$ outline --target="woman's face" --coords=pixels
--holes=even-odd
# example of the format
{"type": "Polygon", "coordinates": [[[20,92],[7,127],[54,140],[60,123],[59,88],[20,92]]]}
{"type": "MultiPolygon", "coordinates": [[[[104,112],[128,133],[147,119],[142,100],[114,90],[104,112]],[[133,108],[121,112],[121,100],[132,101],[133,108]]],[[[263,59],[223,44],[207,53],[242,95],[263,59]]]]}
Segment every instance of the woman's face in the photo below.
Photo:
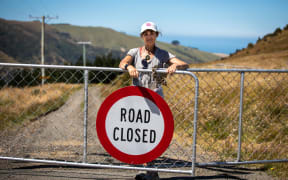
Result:
{"type": "Polygon", "coordinates": [[[147,46],[154,46],[156,41],[157,35],[158,34],[154,31],[150,30],[147,30],[143,32],[141,36],[144,41],[144,44],[147,46]]]}

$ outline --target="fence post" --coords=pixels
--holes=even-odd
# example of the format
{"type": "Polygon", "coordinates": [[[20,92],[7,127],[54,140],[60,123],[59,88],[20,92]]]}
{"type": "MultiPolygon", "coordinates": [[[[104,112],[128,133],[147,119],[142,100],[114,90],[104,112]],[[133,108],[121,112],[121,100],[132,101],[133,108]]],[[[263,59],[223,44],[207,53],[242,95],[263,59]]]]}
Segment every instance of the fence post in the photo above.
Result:
{"type": "Polygon", "coordinates": [[[87,159],[87,126],[88,110],[88,70],[86,70],[88,69],[84,70],[84,143],[83,147],[84,145],[83,159],[83,163],[86,163],[87,159]]]}
{"type": "Polygon", "coordinates": [[[197,139],[197,128],[198,112],[198,104],[199,88],[199,81],[196,75],[192,74],[193,78],[194,76],[195,82],[195,94],[194,111],[194,126],[193,124],[194,128],[193,137],[192,158],[192,176],[195,176],[195,172],[196,156],[196,149],[197,141],[196,143],[197,139]]]}
{"type": "Polygon", "coordinates": [[[239,114],[239,118],[238,135],[238,146],[237,161],[238,163],[241,159],[241,153],[242,137],[242,120],[243,104],[243,100],[244,84],[244,72],[241,72],[241,76],[240,89],[240,97],[239,114]]]}

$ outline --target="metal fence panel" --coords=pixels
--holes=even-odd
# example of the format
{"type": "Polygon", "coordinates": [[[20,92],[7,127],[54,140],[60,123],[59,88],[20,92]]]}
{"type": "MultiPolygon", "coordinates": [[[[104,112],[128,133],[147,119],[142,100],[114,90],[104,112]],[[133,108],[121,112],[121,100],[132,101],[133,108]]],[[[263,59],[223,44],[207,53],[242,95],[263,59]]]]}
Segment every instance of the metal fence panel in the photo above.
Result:
{"type": "Polygon", "coordinates": [[[228,165],[256,163],[281,162],[288,162],[287,152],[288,142],[288,103],[288,80],[287,71],[279,70],[279,72],[273,70],[269,73],[264,70],[247,70],[247,72],[240,70],[194,70],[199,80],[200,87],[199,94],[198,128],[197,143],[197,160],[201,166],[212,165],[228,165]],[[242,91],[242,101],[243,105],[241,107],[241,89],[242,91]],[[212,163],[214,162],[223,162],[221,163],[212,163]]]}
{"type": "MultiPolygon", "coordinates": [[[[155,160],[153,167],[146,166],[142,165],[134,166],[122,163],[110,156],[101,145],[97,137],[96,128],[96,118],[98,109],[104,99],[115,90],[125,86],[131,85],[131,80],[127,73],[122,73],[122,70],[105,68],[91,69],[83,71],[80,66],[69,69],[61,67],[65,69],[49,68],[46,69],[45,85],[41,86],[41,70],[38,66],[24,67],[11,67],[3,66],[1,69],[1,134],[0,132],[1,140],[0,152],[2,157],[11,157],[23,159],[29,159],[34,162],[38,160],[43,160],[47,163],[58,160],[73,162],[83,162],[86,164],[95,164],[99,167],[107,166],[113,168],[125,167],[142,168],[154,168],[151,170],[192,173],[192,153],[193,148],[192,141],[183,140],[183,136],[186,135],[193,137],[193,128],[195,96],[195,77],[191,76],[192,73],[184,72],[167,77],[167,85],[163,86],[164,92],[164,98],[172,110],[175,122],[175,132],[171,143],[169,147],[162,156],[155,160]],[[85,128],[83,133],[83,127],[87,126],[87,131],[85,128]],[[83,77],[87,76],[87,82],[83,77]]],[[[151,70],[146,70],[146,72],[151,74],[151,70]]]]}

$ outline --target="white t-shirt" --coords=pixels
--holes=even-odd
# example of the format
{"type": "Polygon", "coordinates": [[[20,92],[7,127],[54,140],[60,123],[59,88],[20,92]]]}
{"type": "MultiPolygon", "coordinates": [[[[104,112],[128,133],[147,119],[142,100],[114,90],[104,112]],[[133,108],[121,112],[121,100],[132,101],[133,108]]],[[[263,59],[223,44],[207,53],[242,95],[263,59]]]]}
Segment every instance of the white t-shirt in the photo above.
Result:
{"type": "MultiPolygon", "coordinates": [[[[168,65],[170,59],[175,57],[176,56],[168,52],[157,47],[155,47],[155,51],[154,56],[151,60],[147,61],[141,57],[140,52],[140,48],[134,48],[129,50],[127,54],[128,55],[129,55],[133,58],[133,62],[132,65],[137,69],[145,69],[160,68],[164,68],[166,63],[168,65]]],[[[156,80],[153,78],[151,73],[139,72],[139,77],[137,78],[133,78],[133,85],[145,87],[153,90],[163,97],[163,93],[162,88],[160,84],[157,84],[156,80]]]]}

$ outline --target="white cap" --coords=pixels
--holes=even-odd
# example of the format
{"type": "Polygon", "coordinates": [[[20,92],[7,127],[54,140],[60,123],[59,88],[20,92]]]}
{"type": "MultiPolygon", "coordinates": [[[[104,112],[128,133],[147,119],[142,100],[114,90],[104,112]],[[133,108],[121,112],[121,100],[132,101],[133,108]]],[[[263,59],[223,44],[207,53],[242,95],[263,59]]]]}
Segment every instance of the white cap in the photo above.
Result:
{"type": "Polygon", "coordinates": [[[141,33],[140,33],[141,35],[144,31],[148,30],[151,30],[157,32],[159,32],[156,24],[152,22],[145,22],[141,27],[141,33]]]}

